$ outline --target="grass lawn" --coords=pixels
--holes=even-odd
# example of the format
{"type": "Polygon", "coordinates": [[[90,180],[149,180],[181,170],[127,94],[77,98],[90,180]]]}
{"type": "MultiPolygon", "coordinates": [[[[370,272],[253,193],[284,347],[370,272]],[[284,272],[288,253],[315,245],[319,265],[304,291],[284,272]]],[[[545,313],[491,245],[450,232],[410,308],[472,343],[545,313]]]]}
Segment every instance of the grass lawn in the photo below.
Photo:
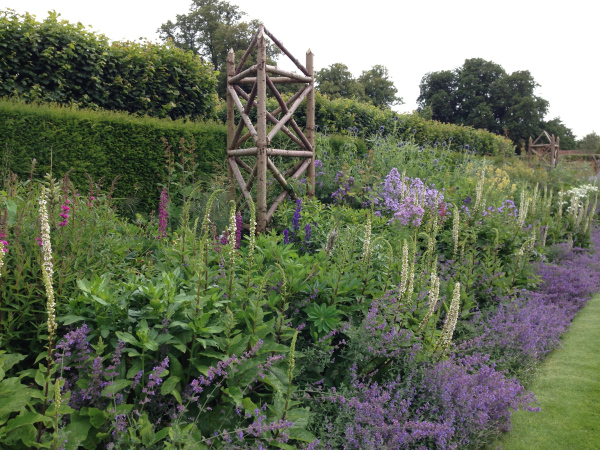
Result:
{"type": "Polygon", "coordinates": [[[552,352],[543,364],[529,388],[537,395],[542,411],[538,413],[519,411],[513,414],[513,430],[497,441],[493,448],[512,449],[568,449],[572,450],[593,449],[600,449],[600,294],[596,294],[586,307],[582,309],[573,322],[572,329],[563,336],[563,347],[552,352]]]}

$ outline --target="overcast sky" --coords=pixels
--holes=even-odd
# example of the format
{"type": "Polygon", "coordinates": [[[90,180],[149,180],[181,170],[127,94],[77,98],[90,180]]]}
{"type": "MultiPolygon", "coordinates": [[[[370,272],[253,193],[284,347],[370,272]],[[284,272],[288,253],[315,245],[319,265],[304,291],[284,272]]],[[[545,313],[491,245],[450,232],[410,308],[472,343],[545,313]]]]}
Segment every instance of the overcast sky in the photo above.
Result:
{"type": "MultiPolygon", "coordinates": [[[[458,68],[469,58],[483,58],[501,65],[506,71],[529,70],[539,85],[535,94],[551,102],[547,120],[558,116],[579,138],[593,131],[600,133],[600,60],[598,56],[600,2],[596,0],[570,0],[565,2],[532,0],[453,0],[405,1],[383,0],[354,1],[310,0],[296,1],[230,0],[247,14],[246,19],[259,19],[301,62],[308,47],[314,51],[316,70],[338,62],[346,64],[356,77],[377,63],[386,66],[405,104],[395,108],[399,111],[415,110],[421,78],[428,72],[458,68]]],[[[192,0],[113,0],[93,1],[71,0],[4,0],[4,7],[35,14],[40,21],[53,9],[70,22],[81,22],[115,40],[145,38],[158,41],[156,30],[163,23],[188,12],[192,0]]],[[[279,61],[280,68],[293,68],[282,56],[279,61]]]]}

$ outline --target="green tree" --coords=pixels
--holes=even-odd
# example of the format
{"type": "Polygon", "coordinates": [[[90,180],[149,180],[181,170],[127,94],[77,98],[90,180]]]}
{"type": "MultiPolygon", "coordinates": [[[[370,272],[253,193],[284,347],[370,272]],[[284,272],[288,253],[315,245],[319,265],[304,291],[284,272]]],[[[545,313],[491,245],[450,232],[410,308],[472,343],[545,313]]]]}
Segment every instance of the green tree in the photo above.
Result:
{"type": "Polygon", "coordinates": [[[398,105],[403,103],[402,99],[396,95],[398,91],[389,77],[389,72],[387,68],[381,65],[376,65],[367,71],[363,71],[358,81],[364,88],[364,92],[365,100],[369,101],[376,106],[386,108],[391,108],[391,106],[398,105]]]}
{"type": "Polygon", "coordinates": [[[589,133],[577,142],[577,148],[582,150],[586,150],[591,153],[600,151],[600,135],[594,132],[589,133]]]}
{"type": "MultiPolygon", "coordinates": [[[[173,42],[175,46],[193,52],[212,64],[215,70],[219,71],[217,92],[223,99],[226,94],[226,60],[229,49],[233,49],[237,60],[239,60],[248,47],[261,21],[253,20],[246,22],[241,20],[246,14],[237,6],[221,0],[193,0],[188,14],[177,15],[175,22],[167,21],[157,30],[161,39],[173,42]]],[[[270,64],[274,63],[277,57],[282,52],[267,39],[267,57],[270,64]]],[[[256,64],[255,51],[247,60],[247,65],[256,64]]]]}
{"type": "Polygon", "coordinates": [[[397,90],[390,79],[388,69],[381,65],[375,65],[370,70],[364,71],[358,79],[354,78],[346,65],[341,63],[335,63],[326,68],[322,69],[315,74],[318,91],[332,99],[337,99],[341,98],[354,99],[369,103],[382,108],[389,108],[394,105],[402,104],[402,99],[396,96],[397,90]]]}
{"type": "Polygon", "coordinates": [[[479,58],[466,60],[463,66],[451,71],[432,72],[425,75],[420,83],[419,109],[431,108],[432,118],[439,121],[476,127],[498,134],[506,135],[519,146],[539,130],[548,108],[548,101],[533,94],[538,85],[528,71],[519,71],[509,74],[498,64],[479,58]]]}
{"type": "Polygon", "coordinates": [[[344,98],[353,99],[361,99],[364,95],[364,88],[353,76],[346,65],[341,63],[334,63],[328,67],[320,70],[315,73],[315,79],[318,91],[332,99],[344,98]]]}
{"type": "Polygon", "coordinates": [[[576,137],[571,129],[566,126],[559,117],[558,117],[548,121],[543,121],[536,135],[531,135],[534,139],[544,130],[550,134],[560,138],[560,148],[567,150],[576,149],[577,145],[576,137]]]}

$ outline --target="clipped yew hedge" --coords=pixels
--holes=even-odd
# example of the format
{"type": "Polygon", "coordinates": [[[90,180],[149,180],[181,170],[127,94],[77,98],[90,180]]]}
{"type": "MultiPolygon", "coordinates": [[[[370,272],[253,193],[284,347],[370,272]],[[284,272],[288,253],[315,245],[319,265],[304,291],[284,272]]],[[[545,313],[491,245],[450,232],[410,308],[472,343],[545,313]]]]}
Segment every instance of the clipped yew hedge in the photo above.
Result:
{"type": "MultiPolygon", "coordinates": [[[[352,132],[362,138],[368,139],[383,128],[383,133],[394,133],[398,138],[408,141],[412,141],[420,145],[448,142],[452,139],[454,150],[459,146],[468,145],[470,149],[476,149],[477,154],[494,156],[501,155],[514,155],[514,144],[510,139],[482,130],[470,127],[444,123],[425,119],[417,114],[399,114],[391,110],[379,108],[371,104],[349,99],[331,99],[317,92],[315,98],[316,109],[315,116],[315,121],[321,132],[345,134],[352,132]]],[[[300,126],[304,127],[306,121],[305,102],[296,111],[295,117],[300,126]]],[[[226,107],[224,102],[217,106],[217,117],[221,122],[226,122],[226,107]]],[[[267,107],[270,111],[276,109],[278,105],[275,99],[269,99],[267,107]]],[[[251,113],[255,115],[255,108],[251,113]]]]}
{"type": "Polygon", "coordinates": [[[105,176],[105,185],[109,185],[117,175],[121,175],[114,194],[114,198],[136,198],[136,210],[143,212],[156,210],[158,202],[157,184],[166,179],[163,138],[167,139],[176,152],[181,138],[195,143],[199,176],[214,173],[216,167],[224,164],[226,148],[226,126],[211,122],[186,122],[144,117],[140,118],[117,112],[82,110],[46,104],[32,104],[14,100],[1,100],[0,105],[0,144],[8,156],[10,169],[21,178],[29,178],[32,159],[37,159],[35,175],[39,177],[50,172],[52,159],[52,175],[58,178],[73,168],[70,177],[82,193],[87,192],[87,172],[95,181],[105,176]]]}

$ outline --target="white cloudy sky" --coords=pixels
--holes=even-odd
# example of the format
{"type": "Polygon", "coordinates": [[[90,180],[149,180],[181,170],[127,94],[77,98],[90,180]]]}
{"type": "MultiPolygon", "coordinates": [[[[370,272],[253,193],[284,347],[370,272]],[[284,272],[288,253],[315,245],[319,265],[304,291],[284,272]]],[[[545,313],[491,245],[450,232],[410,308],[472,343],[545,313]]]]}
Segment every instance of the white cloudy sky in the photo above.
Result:
{"type": "MultiPolygon", "coordinates": [[[[366,0],[305,0],[301,1],[243,0],[229,0],[246,12],[248,19],[259,19],[301,61],[307,48],[314,50],[316,70],[337,62],[345,63],[356,76],[376,64],[386,65],[405,104],[396,108],[400,111],[410,111],[416,108],[420,79],[428,72],[461,67],[465,59],[479,57],[499,63],[506,71],[529,70],[540,86],[535,93],[550,102],[549,118],[559,117],[579,138],[592,131],[600,132],[600,95],[598,45],[600,41],[597,24],[600,11],[600,3],[596,0],[572,0],[560,2],[556,0],[436,0],[422,1],[366,0]]],[[[156,30],[162,23],[188,11],[192,0],[108,0],[98,1],[66,0],[5,0],[2,5],[20,12],[30,12],[42,20],[52,8],[70,21],[89,25],[113,40],[146,38],[157,41],[156,30]]],[[[282,57],[278,65],[283,68],[291,67],[282,57]]]]}

